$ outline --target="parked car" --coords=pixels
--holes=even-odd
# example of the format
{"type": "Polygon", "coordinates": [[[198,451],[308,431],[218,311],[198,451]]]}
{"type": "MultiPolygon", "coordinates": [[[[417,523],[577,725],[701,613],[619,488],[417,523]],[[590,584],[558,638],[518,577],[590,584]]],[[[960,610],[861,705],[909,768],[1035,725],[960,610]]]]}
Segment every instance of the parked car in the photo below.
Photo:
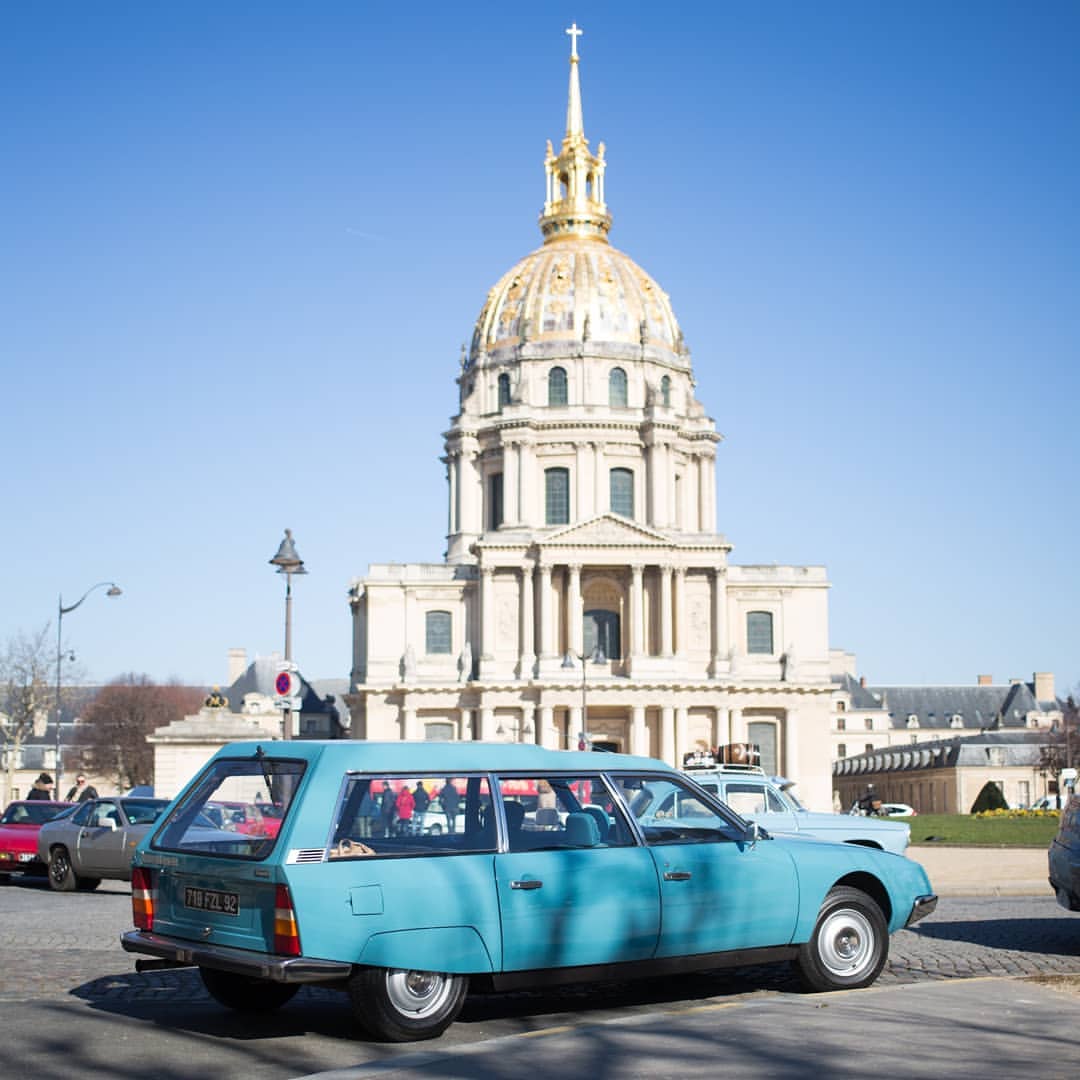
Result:
{"type": "Polygon", "coordinates": [[[688,768],[686,772],[743,817],[759,823],[774,834],[791,833],[877,848],[903,855],[910,841],[910,829],[907,824],[867,817],[808,811],[790,789],[791,783],[780,778],[769,778],[760,767],[749,765],[713,765],[706,758],[704,763],[688,768]]]}
{"type": "Polygon", "coordinates": [[[37,835],[41,826],[67,810],[73,809],[76,804],[67,802],[36,800],[12,801],[0,816],[0,882],[7,882],[13,873],[31,876],[44,876],[47,867],[37,854],[37,835]]]}
{"type": "Polygon", "coordinates": [[[133,929],[122,936],[123,949],[141,956],[139,970],[196,966],[210,995],[230,1009],[260,1013],[282,1007],[305,982],[346,990],[359,1025],[381,1040],[405,1041],[439,1036],[458,1015],[472,980],[499,989],[776,961],[792,961],[805,987],[820,991],[872,984],[886,962],[890,934],[933,911],[937,899],[920,864],[871,848],[772,835],[757,823],[748,822],[689,777],[656,760],[615,754],[553,751],[525,744],[305,741],[224,746],[169,807],[136,849],[132,878],[133,929]],[[460,792],[461,830],[431,833],[371,829],[370,791],[434,776],[451,779],[460,792]],[[208,801],[255,798],[260,792],[284,808],[277,837],[257,837],[198,826],[208,801]],[[545,805],[518,791],[543,790],[545,805]]]}
{"type": "Polygon", "coordinates": [[[1061,815],[1057,833],[1051,842],[1048,852],[1049,881],[1061,906],[1071,911],[1080,911],[1080,795],[1070,797],[1061,815]]]}
{"type": "Polygon", "coordinates": [[[883,803],[881,808],[883,815],[891,817],[899,817],[916,816],[917,813],[914,808],[907,804],[899,803],[883,803]]]}
{"type": "Polygon", "coordinates": [[[137,845],[169,802],[164,799],[123,797],[88,799],[70,814],[42,825],[37,836],[37,855],[47,867],[49,883],[57,891],[92,890],[105,878],[130,880],[131,860],[137,845]]]}

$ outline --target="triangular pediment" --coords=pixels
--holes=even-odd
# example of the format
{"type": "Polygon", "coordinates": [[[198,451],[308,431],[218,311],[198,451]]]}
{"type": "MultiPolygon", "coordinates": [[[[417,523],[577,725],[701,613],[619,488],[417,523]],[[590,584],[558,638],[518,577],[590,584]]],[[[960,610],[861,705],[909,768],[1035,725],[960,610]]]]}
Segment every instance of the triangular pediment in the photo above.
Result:
{"type": "Polygon", "coordinates": [[[541,541],[541,546],[623,546],[627,545],[672,547],[673,541],[668,535],[611,513],[606,513],[593,518],[567,526],[550,534],[541,541]]]}

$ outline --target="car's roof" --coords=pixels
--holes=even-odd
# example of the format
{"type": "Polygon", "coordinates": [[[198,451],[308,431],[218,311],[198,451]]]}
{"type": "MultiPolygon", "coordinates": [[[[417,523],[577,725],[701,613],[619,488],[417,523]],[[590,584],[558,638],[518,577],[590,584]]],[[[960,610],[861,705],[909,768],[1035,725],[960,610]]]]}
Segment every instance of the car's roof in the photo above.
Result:
{"type": "Polygon", "coordinates": [[[616,769],[639,769],[675,771],[663,762],[647,757],[599,752],[554,750],[532,745],[466,741],[373,742],[360,740],[317,740],[275,741],[233,743],[217,751],[216,758],[254,757],[260,748],[267,757],[330,761],[344,770],[411,772],[417,775],[450,774],[454,772],[544,770],[595,772],[616,769]]]}

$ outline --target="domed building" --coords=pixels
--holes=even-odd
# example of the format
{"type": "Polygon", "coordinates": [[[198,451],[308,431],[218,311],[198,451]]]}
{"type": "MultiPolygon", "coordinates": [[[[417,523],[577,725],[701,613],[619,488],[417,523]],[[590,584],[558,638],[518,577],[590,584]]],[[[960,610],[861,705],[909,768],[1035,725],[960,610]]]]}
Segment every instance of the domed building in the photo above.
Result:
{"type": "Polygon", "coordinates": [[[647,272],[610,244],[604,143],[592,154],[584,129],[575,26],[572,36],[566,132],[557,154],[548,142],[541,246],[504,273],[487,295],[457,376],[459,408],[444,439],[449,501],[445,562],[437,564],[376,564],[350,587],[353,618],[352,734],[359,739],[507,739],[569,749],[580,744],[654,756],[676,764],[690,751],[733,742],[757,742],[767,769],[797,778],[804,800],[830,808],[830,692],[826,574],[822,567],[729,565],[730,543],[717,529],[715,457],[721,437],[696,395],[690,353],[667,294],[647,272]]]}

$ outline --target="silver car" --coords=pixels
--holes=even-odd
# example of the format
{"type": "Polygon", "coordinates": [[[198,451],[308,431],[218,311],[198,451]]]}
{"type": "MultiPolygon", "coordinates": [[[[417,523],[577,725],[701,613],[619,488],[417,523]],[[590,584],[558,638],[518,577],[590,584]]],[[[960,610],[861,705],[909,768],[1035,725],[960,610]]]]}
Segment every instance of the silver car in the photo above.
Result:
{"type": "Polygon", "coordinates": [[[169,802],[162,799],[135,797],[109,797],[85,801],[74,813],[44,824],[37,835],[38,854],[47,867],[50,887],[57,891],[91,890],[97,888],[103,878],[130,880],[132,856],[137,845],[169,802]]]}
{"type": "Polygon", "coordinates": [[[773,834],[795,834],[871,847],[903,855],[910,841],[910,827],[907,823],[851,815],[808,811],[790,791],[767,776],[759,767],[729,765],[686,769],[687,774],[744,818],[758,823],[773,834]]]}

